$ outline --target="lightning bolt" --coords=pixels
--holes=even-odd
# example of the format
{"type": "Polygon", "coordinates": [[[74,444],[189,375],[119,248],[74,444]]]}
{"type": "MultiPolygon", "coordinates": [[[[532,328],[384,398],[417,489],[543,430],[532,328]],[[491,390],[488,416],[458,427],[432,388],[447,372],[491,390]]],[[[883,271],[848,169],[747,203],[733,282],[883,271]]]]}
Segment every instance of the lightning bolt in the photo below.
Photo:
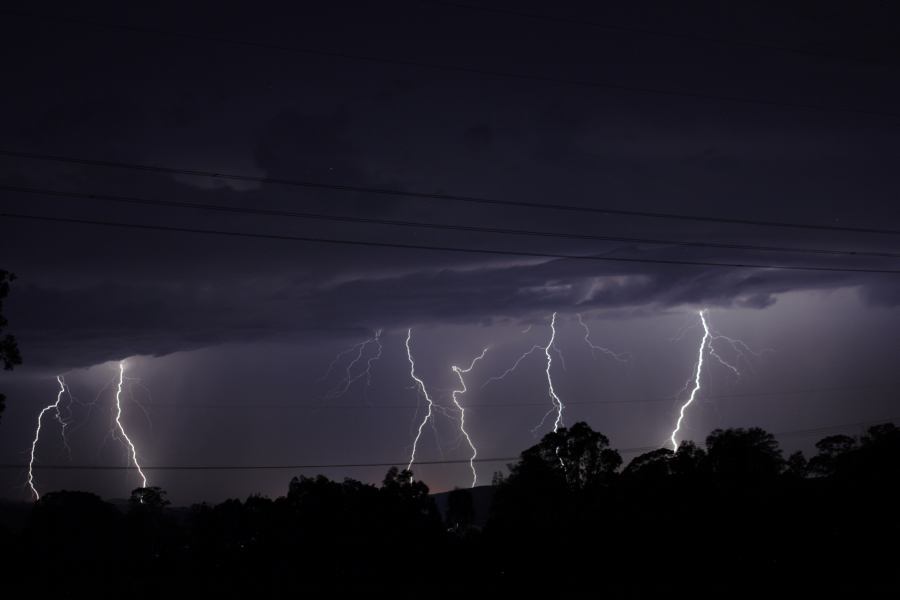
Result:
{"type": "Polygon", "coordinates": [[[685,414],[686,409],[693,403],[697,394],[701,387],[701,378],[703,363],[704,350],[710,339],[710,332],[705,315],[705,309],[698,312],[704,331],[699,350],[693,388],[690,393],[688,400],[681,406],[679,416],[677,420],[676,425],[670,436],[674,451],[677,451],[678,447],[676,436],[681,427],[685,414]]]}
{"type": "Polygon", "coordinates": [[[552,358],[550,350],[554,345],[556,334],[556,321],[557,313],[553,312],[550,325],[551,331],[551,336],[547,344],[544,348],[545,355],[547,360],[546,371],[549,395],[557,413],[553,430],[555,434],[562,423],[562,413],[564,408],[563,404],[554,389],[551,373],[552,358]]]}
{"type": "Polygon", "coordinates": [[[410,376],[421,391],[427,403],[427,408],[425,416],[418,427],[417,433],[414,439],[409,463],[406,470],[410,470],[415,458],[418,443],[425,425],[430,420],[432,420],[434,403],[427,391],[424,381],[415,374],[415,362],[410,348],[411,334],[411,329],[409,329],[405,343],[408,359],[410,366],[410,376]]]}
{"type": "MultiPolygon", "coordinates": [[[[737,354],[738,358],[746,358],[747,352],[757,358],[770,349],[766,349],[758,352],[753,350],[744,342],[718,333],[711,328],[708,321],[706,308],[697,312],[704,332],[700,345],[692,387],[687,401],[681,406],[675,428],[672,432],[670,438],[673,448],[676,452],[679,446],[676,436],[680,429],[685,417],[686,410],[694,401],[701,388],[701,376],[704,363],[704,354],[708,354],[720,364],[731,371],[734,375],[739,377],[742,372],[733,364],[724,359],[714,346],[715,341],[726,341],[737,354]]],[[[688,382],[679,394],[691,387],[691,381],[688,382]]]]}
{"type": "Polygon", "coordinates": [[[578,321],[585,333],[583,338],[588,347],[591,349],[592,356],[598,351],[607,355],[622,363],[628,363],[628,355],[623,353],[617,353],[610,349],[593,343],[590,338],[590,329],[584,321],[581,314],[579,312],[576,316],[578,321]]]}
{"type": "Polygon", "coordinates": [[[517,358],[513,365],[499,375],[490,378],[482,385],[482,389],[494,381],[505,379],[510,374],[515,371],[523,360],[537,351],[542,351],[546,358],[546,374],[548,385],[548,392],[552,406],[545,414],[537,426],[532,429],[532,434],[541,428],[551,414],[556,413],[553,431],[557,432],[562,422],[562,414],[564,406],[554,389],[551,371],[552,357],[551,352],[557,352],[561,359],[562,356],[555,344],[556,332],[556,323],[557,313],[553,312],[550,321],[551,336],[546,345],[534,345],[528,350],[517,358]]]}
{"type": "Polygon", "coordinates": [[[452,371],[456,374],[460,382],[461,389],[454,389],[451,395],[452,401],[459,411],[460,431],[467,441],[472,451],[472,453],[469,464],[473,476],[471,488],[475,488],[477,481],[477,472],[474,463],[477,456],[477,450],[470,436],[465,428],[465,410],[459,401],[459,396],[466,393],[468,390],[463,375],[470,372],[478,361],[484,358],[488,349],[486,346],[479,356],[473,359],[466,369],[462,369],[455,365],[451,367],[452,371]]]}
{"type": "Polygon", "coordinates": [[[68,390],[61,375],[56,377],[60,387],[55,402],[43,408],[38,415],[35,435],[31,447],[30,459],[28,469],[28,483],[35,501],[39,500],[40,496],[34,484],[34,477],[33,470],[35,459],[36,449],[39,442],[42,428],[42,421],[45,414],[49,411],[54,411],[56,420],[61,424],[61,431],[63,442],[67,450],[71,454],[71,449],[69,446],[66,434],[66,429],[68,422],[62,418],[60,410],[60,404],[63,394],[68,390]]]}
{"type": "Polygon", "coordinates": [[[138,461],[135,446],[127,434],[121,421],[122,411],[121,400],[124,378],[124,361],[119,363],[119,374],[115,396],[116,408],[115,422],[119,432],[127,445],[128,446],[131,460],[137,469],[142,481],[141,487],[147,488],[147,479],[138,461]]]}

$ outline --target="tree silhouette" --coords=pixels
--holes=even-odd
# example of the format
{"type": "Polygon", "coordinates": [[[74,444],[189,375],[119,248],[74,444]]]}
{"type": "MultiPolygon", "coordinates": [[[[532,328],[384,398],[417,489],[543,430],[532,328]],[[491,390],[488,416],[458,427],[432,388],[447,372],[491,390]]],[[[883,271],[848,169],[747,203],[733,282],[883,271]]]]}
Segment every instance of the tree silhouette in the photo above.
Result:
{"type": "Polygon", "coordinates": [[[809,474],[809,464],[805,457],[801,451],[798,451],[791,454],[785,462],[784,471],[785,476],[792,479],[803,479],[809,474]]]}
{"type": "Polygon", "coordinates": [[[196,505],[188,511],[171,507],[159,487],[136,488],[127,504],[115,506],[84,492],[49,492],[33,505],[25,529],[0,534],[0,556],[5,568],[5,591],[16,590],[29,597],[68,596],[79,586],[95,588],[99,583],[116,595],[157,598],[174,588],[197,596],[242,597],[286,596],[299,590],[325,596],[372,593],[394,597],[419,596],[439,585],[438,596],[460,596],[477,591],[529,598],[539,591],[568,596],[587,587],[596,596],[643,598],[678,596],[759,597],[774,589],[805,597],[896,597],[900,587],[892,544],[900,535],[895,512],[900,499],[900,429],[890,424],[871,427],[861,437],[831,436],[820,441],[808,465],[800,452],[784,460],[774,437],[760,429],[715,430],[708,436],[705,449],[685,440],[674,453],[666,447],[637,456],[620,472],[621,460],[602,435],[580,422],[525,450],[506,478],[499,478],[486,526],[472,527],[472,492],[458,489],[448,495],[447,522],[442,522],[428,488],[408,470],[389,469],[380,485],[317,476],[292,478],[285,495],[274,500],[260,496],[196,505]]]}
{"type": "MultiPolygon", "coordinates": [[[[11,370],[22,362],[16,338],[12,335],[7,333],[3,333],[8,323],[3,313],[3,304],[9,293],[10,289],[10,284],[16,279],[15,275],[7,271],[0,269],[0,361],[3,365],[4,370],[11,370]]],[[[0,392],[0,418],[2,418],[2,414],[5,409],[5,404],[6,396],[0,392]]]]}
{"type": "Polygon", "coordinates": [[[548,477],[552,473],[561,478],[569,488],[582,490],[608,482],[610,478],[622,464],[622,459],[618,452],[609,448],[609,440],[603,434],[593,431],[585,422],[577,422],[570,428],[561,428],[557,431],[546,434],[539,443],[523,452],[520,464],[511,472],[511,477],[527,477],[529,469],[536,474],[545,470],[548,477]]]}
{"type": "Polygon", "coordinates": [[[816,443],[817,453],[809,462],[808,468],[812,474],[822,477],[830,477],[841,471],[846,470],[846,464],[853,460],[853,453],[858,447],[857,441],[852,437],[845,435],[834,435],[824,438],[816,443]]]}
{"type": "Polygon", "coordinates": [[[631,460],[623,472],[623,476],[633,481],[651,481],[660,480],[667,476],[671,473],[671,468],[672,458],[675,453],[671,450],[667,448],[661,448],[640,455],[631,460]]]}
{"type": "Polygon", "coordinates": [[[765,479],[772,479],[781,473],[784,463],[778,443],[774,436],[760,428],[738,428],[725,430],[716,429],[706,438],[707,456],[711,472],[720,480],[739,481],[745,483],[755,483],[765,479]]]}
{"type": "Polygon", "coordinates": [[[678,449],[670,459],[670,471],[672,475],[678,476],[687,480],[699,481],[708,476],[710,467],[707,452],[691,441],[685,441],[679,445],[678,449]]]}
{"type": "Polygon", "coordinates": [[[900,478],[900,428],[891,423],[871,426],[861,438],[859,451],[861,455],[860,464],[864,466],[869,476],[890,480],[900,478]]]}

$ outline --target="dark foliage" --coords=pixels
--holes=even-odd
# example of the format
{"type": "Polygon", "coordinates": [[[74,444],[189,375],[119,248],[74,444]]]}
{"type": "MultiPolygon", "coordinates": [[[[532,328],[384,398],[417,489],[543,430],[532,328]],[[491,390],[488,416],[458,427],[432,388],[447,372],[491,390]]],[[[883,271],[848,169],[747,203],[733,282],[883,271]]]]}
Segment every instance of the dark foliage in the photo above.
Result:
{"type": "Polygon", "coordinates": [[[896,549],[900,526],[895,514],[900,496],[900,429],[891,424],[872,427],[861,437],[834,436],[823,439],[809,462],[798,452],[785,459],[771,434],[756,428],[712,431],[703,448],[684,442],[676,452],[663,448],[636,457],[626,466],[604,436],[581,422],[548,435],[524,452],[505,478],[498,478],[487,525],[479,527],[470,490],[455,490],[448,495],[443,520],[426,486],[408,472],[390,469],[380,487],[349,479],[337,483],[322,476],[293,478],[285,496],[273,500],[258,496],[173,510],[160,488],[137,488],[123,511],[84,492],[50,492],[34,504],[27,526],[20,532],[0,531],[8,591],[71,596],[74,590],[88,590],[92,596],[141,597],[194,594],[233,597],[296,596],[300,590],[319,596],[371,594],[400,597],[493,595],[518,598],[588,590],[593,596],[621,598],[696,597],[824,597],[895,596],[900,589],[896,549]]]}
{"type": "MultiPolygon", "coordinates": [[[[14,274],[0,269],[0,362],[5,370],[11,370],[22,362],[16,338],[12,335],[3,333],[8,323],[3,313],[3,304],[10,291],[10,285],[16,278],[14,274]]],[[[5,408],[6,396],[0,392],[0,418],[5,408]]]]}

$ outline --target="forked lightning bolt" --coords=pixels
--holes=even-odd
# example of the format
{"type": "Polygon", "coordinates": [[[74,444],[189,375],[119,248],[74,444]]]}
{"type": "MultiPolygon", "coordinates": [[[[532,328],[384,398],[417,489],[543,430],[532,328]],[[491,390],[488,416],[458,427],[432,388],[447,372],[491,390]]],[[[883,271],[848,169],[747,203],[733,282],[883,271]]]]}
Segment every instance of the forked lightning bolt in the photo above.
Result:
{"type": "Polygon", "coordinates": [[[33,441],[31,447],[30,459],[28,469],[28,485],[35,500],[39,500],[40,496],[34,484],[34,477],[33,470],[35,459],[36,449],[39,441],[42,428],[42,420],[45,414],[49,411],[54,411],[56,420],[60,423],[63,442],[69,451],[68,441],[66,435],[66,428],[69,423],[62,418],[60,410],[60,403],[67,388],[62,376],[55,377],[60,387],[55,402],[43,408],[38,415],[37,424],[33,441]]]}
{"type": "Polygon", "coordinates": [[[124,378],[124,361],[119,363],[119,374],[116,392],[115,396],[116,408],[115,422],[118,430],[128,447],[131,461],[133,462],[141,478],[142,482],[141,487],[147,488],[147,479],[138,461],[136,450],[134,444],[128,436],[121,421],[122,411],[121,400],[124,378]]]}
{"type": "Polygon", "coordinates": [[[690,379],[683,389],[683,391],[691,387],[691,391],[687,400],[680,408],[675,428],[672,432],[670,438],[673,448],[676,452],[679,446],[676,436],[680,430],[685,417],[686,410],[695,400],[701,388],[701,377],[704,364],[704,354],[707,353],[720,364],[731,371],[736,376],[740,376],[740,370],[734,365],[724,359],[714,346],[714,341],[725,340],[737,354],[739,358],[745,358],[745,351],[757,357],[761,356],[763,352],[755,352],[743,341],[719,334],[710,328],[707,316],[707,312],[705,309],[698,312],[703,330],[703,335],[698,353],[697,362],[692,384],[690,379]]]}
{"type": "Polygon", "coordinates": [[[423,429],[428,421],[433,419],[433,413],[434,403],[429,395],[426,387],[424,381],[417,376],[415,372],[415,362],[410,348],[411,332],[409,328],[405,344],[410,368],[410,376],[421,391],[427,403],[427,408],[425,416],[418,427],[417,433],[414,439],[410,459],[406,470],[410,470],[415,459],[417,449],[417,445],[422,434],[423,429]]]}
{"type": "Polygon", "coordinates": [[[454,389],[452,392],[452,401],[459,411],[460,431],[467,441],[471,449],[472,453],[469,463],[473,477],[471,487],[475,487],[477,483],[477,472],[474,463],[477,456],[477,450],[470,436],[465,427],[465,410],[459,401],[459,396],[466,393],[468,390],[463,375],[470,372],[478,361],[484,358],[488,348],[484,348],[480,355],[473,359],[469,366],[465,370],[455,365],[450,368],[457,375],[462,389],[454,389]]]}

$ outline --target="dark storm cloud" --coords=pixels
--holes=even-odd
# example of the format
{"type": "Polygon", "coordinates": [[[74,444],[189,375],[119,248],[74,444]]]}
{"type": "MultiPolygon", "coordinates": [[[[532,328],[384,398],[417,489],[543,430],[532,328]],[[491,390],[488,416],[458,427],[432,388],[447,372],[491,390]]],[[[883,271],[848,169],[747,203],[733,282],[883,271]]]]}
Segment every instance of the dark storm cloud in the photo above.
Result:
{"type": "MultiPolygon", "coordinates": [[[[876,119],[519,81],[333,60],[177,40],[80,30],[50,24],[37,41],[15,30],[11,39],[34,52],[9,75],[25,92],[4,97],[3,144],[35,151],[234,171],[329,183],[480,195],[508,199],[747,217],[772,214],[787,220],[900,227],[889,207],[898,185],[896,136],[876,119]]],[[[299,331],[341,331],[437,322],[484,323],[558,311],[666,309],[684,304],[768,308],[783,292],[858,286],[867,302],[885,307],[900,304],[900,288],[890,276],[691,267],[567,260],[510,260],[434,252],[404,252],[16,223],[3,239],[3,263],[22,278],[9,301],[10,318],[23,340],[37,344],[30,361],[84,364],[132,353],[158,354],[223,342],[289,337],[299,331]]],[[[585,78],[733,96],[883,109],[896,92],[878,67],[735,49],[719,49],[630,36],[599,36],[591,28],[543,27],[546,44],[531,45],[533,30],[518,22],[498,36],[497,23],[458,11],[424,12],[429,36],[403,26],[382,10],[363,6],[358,20],[341,19],[337,7],[319,7],[302,18],[304,45],[407,58],[412,43],[423,61],[585,78]],[[453,43],[461,26],[469,33],[464,50],[453,43]]],[[[708,241],[871,249],[890,248],[890,240],[859,236],[819,235],[680,222],[574,218],[564,213],[523,211],[269,185],[223,185],[213,180],[3,159],[0,167],[5,183],[223,204],[444,222],[708,241]]],[[[543,252],[726,262],[893,267],[886,261],[829,260],[801,255],[575,243],[428,232],[122,206],[4,194],[3,205],[24,212],[205,228],[543,252]]],[[[186,11],[181,24],[294,45],[299,32],[275,22],[247,23],[240,10],[207,24],[205,14],[186,11]]],[[[582,7],[595,20],[633,20],[628,7],[582,7]]],[[[788,46],[765,6],[746,17],[788,46]]],[[[659,10],[660,28],[689,29],[699,23],[659,10]]],[[[819,40],[821,23],[801,25],[792,24],[819,40]]],[[[856,40],[868,48],[875,33],[856,40]]]]}
{"type": "Polygon", "coordinates": [[[477,124],[465,129],[463,134],[463,138],[466,145],[473,151],[480,151],[489,149],[493,143],[495,134],[490,125],[484,124],[477,124]]]}
{"type": "MultiPolygon", "coordinates": [[[[836,288],[854,282],[847,274],[719,269],[649,265],[639,266],[572,260],[549,260],[533,264],[500,264],[462,269],[420,269],[408,274],[313,285],[303,281],[285,281],[266,291],[256,284],[237,281],[206,286],[106,284],[70,290],[24,286],[17,293],[18,306],[27,306],[18,324],[24,339],[38,346],[49,346],[47,357],[66,346],[65,356],[55,355],[68,366],[81,366],[134,354],[160,354],[227,342],[341,336],[379,327],[403,327],[425,323],[489,323],[496,320],[521,320],[554,311],[575,312],[620,309],[665,309],[682,305],[763,308],[774,303],[778,294],[789,291],[836,288]]],[[[48,360],[39,352],[33,359],[48,360]]]]}

